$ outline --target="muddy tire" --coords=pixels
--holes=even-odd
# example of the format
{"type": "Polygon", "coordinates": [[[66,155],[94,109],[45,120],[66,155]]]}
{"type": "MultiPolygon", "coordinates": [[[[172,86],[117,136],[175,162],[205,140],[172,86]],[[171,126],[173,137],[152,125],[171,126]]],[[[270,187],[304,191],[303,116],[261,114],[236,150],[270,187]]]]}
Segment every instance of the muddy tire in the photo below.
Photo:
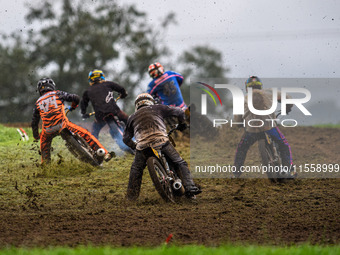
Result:
{"type": "Polygon", "coordinates": [[[98,161],[94,158],[92,149],[83,138],[76,134],[74,134],[74,135],[65,133],[61,135],[66,142],[66,145],[72,154],[80,160],[86,163],[88,163],[94,166],[99,166],[99,165],[98,161]]]}
{"type": "MultiPolygon", "coordinates": [[[[275,159],[274,158],[274,154],[270,146],[266,142],[264,139],[262,139],[258,141],[258,145],[260,154],[261,155],[262,163],[263,166],[271,166],[275,167],[275,162],[274,164],[275,159]]],[[[266,173],[270,181],[275,183],[277,180],[275,172],[273,172],[267,171],[266,173]]]]}
{"type": "Polygon", "coordinates": [[[175,202],[174,195],[172,189],[171,184],[166,173],[166,171],[160,162],[158,158],[154,157],[150,157],[147,161],[147,165],[149,173],[149,174],[154,184],[155,188],[161,197],[167,202],[175,202]]]}

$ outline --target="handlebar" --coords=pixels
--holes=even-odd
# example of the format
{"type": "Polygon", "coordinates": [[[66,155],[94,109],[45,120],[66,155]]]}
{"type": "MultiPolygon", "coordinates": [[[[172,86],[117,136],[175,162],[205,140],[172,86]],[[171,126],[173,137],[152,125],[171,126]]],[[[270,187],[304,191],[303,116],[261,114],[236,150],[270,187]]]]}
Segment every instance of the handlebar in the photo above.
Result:
{"type": "MultiPolygon", "coordinates": [[[[279,110],[276,114],[276,118],[281,115],[281,110],[279,110]]],[[[286,111],[287,113],[288,116],[290,111],[286,111]]]]}
{"type": "Polygon", "coordinates": [[[67,115],[71,110],[71,106],[67,107],[67,109],[65,111],[65,115],[67,115]]]}
{"type": "Polygon", "coordinates": [[[281,110],[277,112],[276,117],[276,118],[281,115],[281,110]]]}
{"type": "Polygon", "coordinates": [[[174,127],[168,132],[168,136],[170,136],[173,132],[177,130],[178,126],[178,124],[174,125],[174,127]]]}

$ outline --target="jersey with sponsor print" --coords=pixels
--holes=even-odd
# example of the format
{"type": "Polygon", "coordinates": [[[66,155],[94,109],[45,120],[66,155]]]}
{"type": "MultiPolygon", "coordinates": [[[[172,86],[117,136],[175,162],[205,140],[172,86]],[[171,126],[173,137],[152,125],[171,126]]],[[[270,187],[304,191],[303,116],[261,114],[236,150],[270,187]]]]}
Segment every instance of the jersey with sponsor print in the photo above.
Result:
{"type": "Polygon", "coordinates": [[[34,139],[39,139],[39,134],[38,125],[41,117],[42,121],[42,127],[45,132],[49,133],[53,133],[59,131],[62,126],[64,122],[68,122],[65,114],[64,101],[71,102],[74,109],[78,105],[80,100],[78,96],[74,94],[70,94],[66,92],[60,91],[50,91],[41,96],[36,102],[33,111],[32,126],[34,139]]]}
{"type": "Polygon", "coordinates": [[[114,82],[110,81],[104,81],[95,83],[86,90],[83,94],[82,99],[80,105],[82,115],[85,114],[89,103],[91,101],[93,107],[95,112],[96,112],[96,116],[101,113],[110,113],[117,114],[120,110],[115,101],[114,95],[114,91],[120,93],[121,98],[126,98],[127,94],[126,90],[120,85],[114,82]]]}
{"type": "Polygon", "coordinates": [[[180,87],[183,81],[183,76],[180,74],[172,71],[168,71],[159,77],[154,79],[149,83],[147,91],[150,94],[159,98],[162,104],[166,105],[179,107],[181,108],[185,107],[185,103],[183,99],[180,87]]]}

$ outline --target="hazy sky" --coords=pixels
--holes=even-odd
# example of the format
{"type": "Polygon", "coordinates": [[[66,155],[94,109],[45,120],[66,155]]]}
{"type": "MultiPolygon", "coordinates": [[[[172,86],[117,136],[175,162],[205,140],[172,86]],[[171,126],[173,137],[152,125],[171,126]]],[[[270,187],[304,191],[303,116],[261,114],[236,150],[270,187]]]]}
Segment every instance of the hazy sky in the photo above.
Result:
{"type": "MultiPolygon", "coordinates": [[[[176,59],[184,50],[196,45],[209,45],[223,52],[225,65],[231,69],[229,76],[234,77],[247,77],[253,74],[263,77],[297,77],[306,78],[322,77],[327,78],[340,77],[340,1],[334,0],[288,0],[282,1],[258,0],[254,1],[248,0],[241,0],[181,1],[177,0],[165,1],[144,0],[140,1],[134,0],[119,0],[121,4],[135,3],[139,9],[148,13],[148,21],[156,24],[170,11],[176,12],[178,25],[170,28],[165,39],[173,52],[176,59]]],[[[14,0],[0,0],[0,33],[23,29],[27,29],[23,19],[26,12],[24,1],[14,0]]],[[[87,4],[89,8],[92,4],[87,4]]],[[[32,0],[36,3],[40,2],[32,0]]]]}
{"type": "MultiPolygon", "coordinates": [[[[150,20],[154,23],[171,10],[177,14],[178,26],[172,27],[169,31],[167,40],[176,54],[180,54],[183,48],[188,48],[192,45],[206,44],[216,47],[223,52],[226,65],[231,68],[231,77],[246,77],[251,74],[257,74],[263,77],[340,77],[340,1],[298,0],[273,1],[267,0],[239,0],[225,1],[221,0],[203,1],[163,1],[159,0],[156,5],[154,1],[140,1],[136,4],[141,9],[148,12],[150,20]]],[[[132,3],[137,1],[130,0],[125,2],[132,3]]]]}

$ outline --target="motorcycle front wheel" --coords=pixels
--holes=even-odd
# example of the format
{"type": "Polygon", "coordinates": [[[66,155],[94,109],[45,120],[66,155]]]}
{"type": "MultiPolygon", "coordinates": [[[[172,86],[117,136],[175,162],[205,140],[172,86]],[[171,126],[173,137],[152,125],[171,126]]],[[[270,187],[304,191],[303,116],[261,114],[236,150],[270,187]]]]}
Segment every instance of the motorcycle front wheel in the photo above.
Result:
{"type": "Polygon", "coordinates": [[[155,188],[161,197],[167,202],[175,202],[174,196],[170,181],[171,181],[166,172],[166,171],[161,163],[158,158],[154,157],[150,157],[147,161],[147,165],[149,173],[150,176],[154,184],[155,188]]]}

